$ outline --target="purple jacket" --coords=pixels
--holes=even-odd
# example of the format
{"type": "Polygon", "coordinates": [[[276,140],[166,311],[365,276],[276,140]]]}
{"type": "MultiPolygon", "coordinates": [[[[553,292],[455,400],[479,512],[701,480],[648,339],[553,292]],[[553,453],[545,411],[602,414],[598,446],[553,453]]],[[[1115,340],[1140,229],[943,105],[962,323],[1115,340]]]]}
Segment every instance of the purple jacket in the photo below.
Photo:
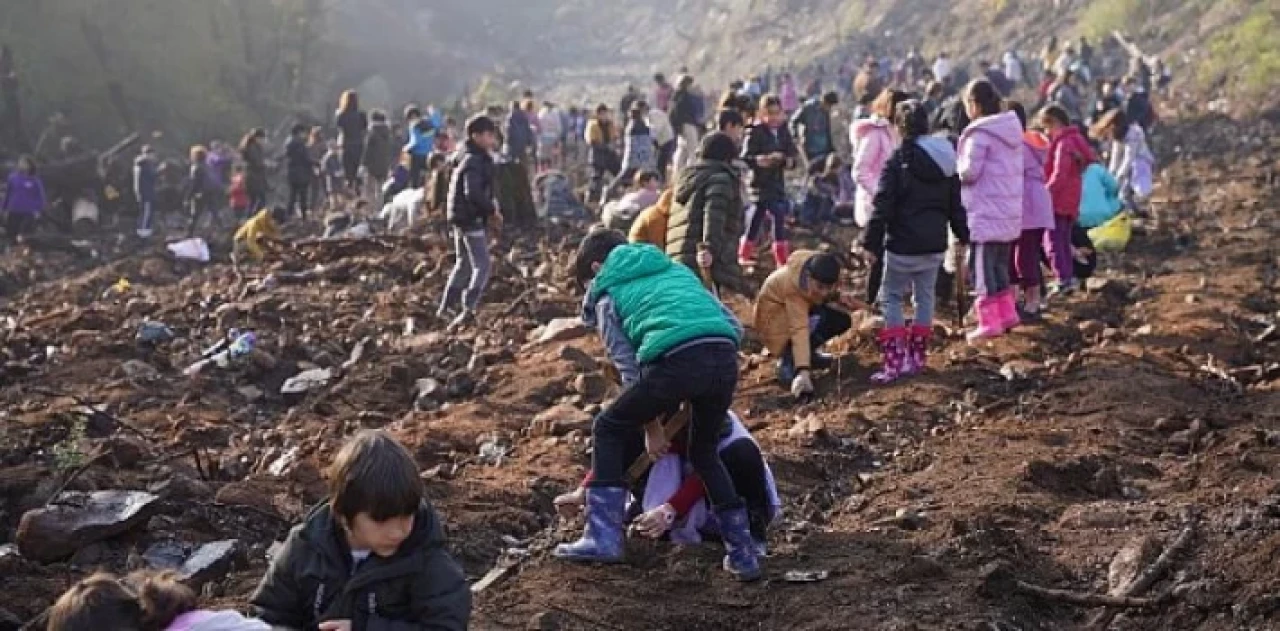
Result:
{"type": "Polygon", "coordinates": [[[958,171],[962,184],[962,201],[967,213],[972,241],[976,243],[1008,243],[1020,238],[1022,227],[1024,178],[1022,125],[1014,112],[1005,112],[973,120],[961,135],[958,144],[959,150],[958,171]]]}
{"type": "Polygon", "coordinates": [[[1052,200],[1047,189],[1044,166],[1048,157],[1047,145],[1039,148],[1025,139],[1023,144],[1024,180],[1024,191],[1022,225],[1022,230],[1045,229],[1054,229],[1054,218],[1052,200]]]}
{"type": "Polygon", "coordinates": [[[28,175],[18,171],[14,171],[9,176],[7,182],[7,189],[3,206],[3,211],[24,215],[38,215],[44,209],[46,202],[45,190],[41,180],[36,176],[28,175]]]}

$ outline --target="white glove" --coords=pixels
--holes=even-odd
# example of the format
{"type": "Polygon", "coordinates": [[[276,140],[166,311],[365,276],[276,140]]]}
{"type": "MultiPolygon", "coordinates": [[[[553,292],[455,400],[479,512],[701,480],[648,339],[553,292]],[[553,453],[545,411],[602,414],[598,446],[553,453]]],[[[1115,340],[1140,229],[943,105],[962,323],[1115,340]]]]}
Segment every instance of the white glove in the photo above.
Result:
{"type": "Polygon", "coordinates": [[[803,371],[793,379],[791,386],[791,392],[796,398],[814,393],[814,386],[808,371],[803,371]]]}
{"type": "Polygon", "coordinates": [[[674,523],[677,514],[675,509],[669,504],[664,504],[640,515],[634,523],[636,529],[641,535],[654,539],[659,538],[669,530],[674,523]]]}

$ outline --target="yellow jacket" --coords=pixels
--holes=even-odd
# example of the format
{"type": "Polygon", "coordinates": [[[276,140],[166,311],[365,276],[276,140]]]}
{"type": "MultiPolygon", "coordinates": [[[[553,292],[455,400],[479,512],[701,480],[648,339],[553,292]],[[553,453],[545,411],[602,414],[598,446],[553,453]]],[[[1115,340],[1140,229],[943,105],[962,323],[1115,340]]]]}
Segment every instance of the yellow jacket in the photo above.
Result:
{"type": "Polygon", "coordinates": [[[665,252],[667,227],[672,202],[674,195],[673,189],[668,188],[660,197],[657,203],[641,212],[633,222],[628,236],[631,243],[645,243],[652,244],[665,252]]]}
{"type": "Polygon", "coordinates": [[[264,238],[279,239],[279,231],[278,226],[274,220],[271,209],[263,209],[239,228],[234,236],[235,245],[247,252],[249,256],[256,260],[262,260],[263,254],[260,243],[264,238]]]}
{"type": "Polygon", "coordinates": [[[769,275],[758,294],[753,313],[754,326],[763,343],[773,355],[781,356],[790,342],[792,355],[797,369],[809,368],[811,359],[809,320],[810,310],[826,301],[813,302],[805,295],[800,286],[801,273],[806,262],[818,252],[799,249],[792,253],[786,264],[769,275]]]}

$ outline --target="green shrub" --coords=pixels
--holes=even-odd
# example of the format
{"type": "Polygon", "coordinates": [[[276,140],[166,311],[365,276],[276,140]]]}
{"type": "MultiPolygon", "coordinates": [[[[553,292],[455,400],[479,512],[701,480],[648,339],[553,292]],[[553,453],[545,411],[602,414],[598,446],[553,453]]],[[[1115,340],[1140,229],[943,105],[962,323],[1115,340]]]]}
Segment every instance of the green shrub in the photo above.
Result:
{"type": "Polygon", "coordinates": [[[1109,36],[1112,31],[1118,30],[1125,31],[1134,26],[1136,21],[1143,17],[1144,0],[1103,0],[1089,2],[1086,8],[1081,12],[1077,27],[1081,34],[1093,38],[1103,38],[1109,36]]]}
{"type": "Polygon", "coordinates": [[[1210,40],[1206,54],[1199,67],[1199,78],[1203,83],[1212,84],[1224,80],[1229,89],[1246,97],[1256,97],[1278,88],[1276,77],[1280,75],[1280,37],[1275,36],[1280,28],[1280,10],[1269,7],[1267,2],[1256,6],[1237,24],[1220,32],[1210,40]]]}

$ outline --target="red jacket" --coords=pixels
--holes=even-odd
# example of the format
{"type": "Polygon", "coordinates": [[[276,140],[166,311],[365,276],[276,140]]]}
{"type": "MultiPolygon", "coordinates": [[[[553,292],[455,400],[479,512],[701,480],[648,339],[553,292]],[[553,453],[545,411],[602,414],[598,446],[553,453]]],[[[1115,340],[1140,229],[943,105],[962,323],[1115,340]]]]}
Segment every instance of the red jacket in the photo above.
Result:
{"type": "Polygon", "coordinates": [[[1072,125],[1060,129],[1051,136],[1048,159],[1045,164],[1046,184],[1051,196],[1055,217],[1078,219],[1083,183],[1083,174],[1088,165],[1097,160],[1094,152],[1077,127],[1072,125]]]}

